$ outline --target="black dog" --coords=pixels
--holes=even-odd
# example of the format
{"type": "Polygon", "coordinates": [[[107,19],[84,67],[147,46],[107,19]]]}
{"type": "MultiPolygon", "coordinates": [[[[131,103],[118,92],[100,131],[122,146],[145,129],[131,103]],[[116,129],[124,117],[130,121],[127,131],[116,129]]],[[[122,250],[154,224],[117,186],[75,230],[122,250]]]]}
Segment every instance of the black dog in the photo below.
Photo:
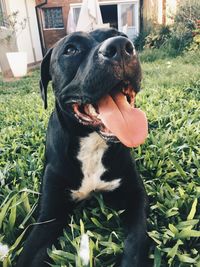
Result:
{"type": "Polygon", "coordinates": [[[37,225],[35,225],[26,242],[18,263],[17,267],[39,267],[48,266],[46,262],[50,262],[46,252],[62,233],[67,217],[81,200],[88,198],[92,191],[100,191],[106,203],[117,209],[125,210],[122,217],[127,235],[124,246],[124,251],[121,261],[117,266],[126,267],[140,267],[145,266],[144,257],[146,234],[146,208],[147,204],[146,195],[143,184],[137,173],[134,161],[130,154],[128,146],[135,146],[132,136],[126,137],[126,132],[132,131],[132,121],[123,123],[123,120],[129,120],[128,111],[133,103],[136,93],[140,90],[141,72],[140,65],[133,44],[124,34],[113,29],[96,30],[90,33],[77,32],[67,36],[61,40],[46,54],[41,66],[41,91],[45,106],[47,108],[47,89],[48,83],[51,79],[55,97],[55,109],[50,118],[48,127],[45,158],[46,158],[40,203],[40,212],[37,225]]]}

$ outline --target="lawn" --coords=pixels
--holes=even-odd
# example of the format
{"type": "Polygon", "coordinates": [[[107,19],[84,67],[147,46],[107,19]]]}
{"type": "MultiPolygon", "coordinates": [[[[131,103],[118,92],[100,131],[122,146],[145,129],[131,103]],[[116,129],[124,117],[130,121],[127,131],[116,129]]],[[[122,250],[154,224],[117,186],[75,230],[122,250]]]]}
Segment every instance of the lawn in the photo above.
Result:
{"type": "MultiPolygon", "coordinates": [[[[152,267],[164,267],[171,266],[175,267],[200,266],[200,233],[199,229],[200,215],[200,123],[200,53],[194,53],[190,52],[181,57],[152,61],[152,53],[145,53],[141,55],[143,71],[143,91],[137,96],[137,104],[146,112],[149,122],[149,136],[145,144],[131,151],[135,158],[149,196],[150,206],[150,212],[148,222],[148,232],[151,242],[149,256],[152,260],[152,267]]],[[[37,70],[20,80],[7,83],[0,80],[0,167],[0,243],[9,245],[9,254],[0,265],[4,267],[14,266],[23,245],[23,237],[35,221],[34,216],[37,207],[43,162],[45,135],[46,128],[49,116],[53,108],[53,96],[49,88],[49,94],[50,104],[48,110],[44,110],[38,87],[39,71],[37,70]]],[[[62,250],[56,250],[54,247],[48,252],[55,262],[54,266],[81,267],[79,255],[80,236],[84,233],[89,234],[90,244],[90,267],[112,267],[116,256],[122,253],[123,241],[123,233],[119,221],[119,214],[105,206],[100,194],[91,201],[91,207],[86,209],[80,208],[75,215],[70,218],[60,242],[62,250]]]]}

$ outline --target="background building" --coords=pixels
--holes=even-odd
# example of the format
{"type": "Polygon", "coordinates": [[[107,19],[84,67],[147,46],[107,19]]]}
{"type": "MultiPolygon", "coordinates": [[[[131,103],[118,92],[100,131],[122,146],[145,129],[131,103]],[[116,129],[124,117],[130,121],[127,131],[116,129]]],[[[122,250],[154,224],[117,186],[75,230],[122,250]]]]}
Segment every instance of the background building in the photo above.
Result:
{"type": "MultiPolygon", "coordinates": [[[[19,11],[18,20],[27,19],[27,23],[26,27],[19,35],[13,36],[12,41],[6,44],[0,43],[1,54],[0,55],[0,65],[5,73],[9,73],[9,68],[5,54],[8,50],[15,51],[26,51],[28,56],[28,62],[29,66],[40,61],[45,53],[54,43],[67,34],[67,29],[68,15],[70,10],[76,25],[81,7],[82,0],[19,0],[15,1],[11,0],[0,0],[0,14],[5,16],[17,11],[19,11]]],[[[147,27],[151,24],[165,24],[173,22],[173,15],[176,9],[177,0],[99,0],[100,7],[104,24],[108,23],[113,27],[126,32],[132,40],[140,31],[141,29],[147,27]]],[[[0,37],[7,29],[3,22],[1,20],[0,31],[0,37]]]]}

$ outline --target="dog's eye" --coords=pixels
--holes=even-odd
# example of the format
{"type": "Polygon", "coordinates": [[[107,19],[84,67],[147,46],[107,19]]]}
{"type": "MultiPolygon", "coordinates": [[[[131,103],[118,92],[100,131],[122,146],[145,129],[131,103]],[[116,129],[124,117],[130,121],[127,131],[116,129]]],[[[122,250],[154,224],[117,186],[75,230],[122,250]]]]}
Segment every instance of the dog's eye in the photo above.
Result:
{"type": "Polygon", "coordinates": [[[74,55],[78,53],[78,49],[73,45],[68,45],[65,49],[64,54],[70,56],[74,55]]]}

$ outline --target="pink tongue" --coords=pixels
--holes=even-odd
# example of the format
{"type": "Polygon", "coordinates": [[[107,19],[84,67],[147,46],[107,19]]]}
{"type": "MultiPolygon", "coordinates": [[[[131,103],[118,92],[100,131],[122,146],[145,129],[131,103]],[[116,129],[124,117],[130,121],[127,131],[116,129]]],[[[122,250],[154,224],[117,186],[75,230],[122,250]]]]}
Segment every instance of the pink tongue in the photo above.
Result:
{"type": "Polygon", "coordinates": [[[123,144],[128,147],[137,147],[144,142],[148,134],[148,125],[146,116],[144,112],[137,108],[132,108],[127,101],[125,96],[121,93],[119,93],[112,98],[110,95],[108,95],[101,99],[98,103],[99,114],[100,118],[104,124],[123,144]]]}

